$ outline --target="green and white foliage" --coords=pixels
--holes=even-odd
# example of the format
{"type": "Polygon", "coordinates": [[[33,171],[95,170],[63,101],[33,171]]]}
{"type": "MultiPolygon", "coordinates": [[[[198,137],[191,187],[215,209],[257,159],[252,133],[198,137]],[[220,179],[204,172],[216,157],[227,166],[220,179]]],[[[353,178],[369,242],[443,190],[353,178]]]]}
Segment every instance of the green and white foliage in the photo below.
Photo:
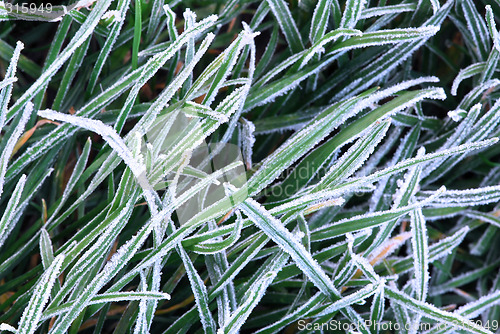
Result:
{"type": "Polygon", "coordinates": [[[0,332],[61,334],[66,333],[326,333],[343,324],[342,330],[367,334],[384,333],[388,325],[394,333],[494,333],[500,326],[500,231],[500,153],[499,32],[500,6],[498,2],[465,0],[407,0],[403,1],[333,0],[221,0],[216,2],[196,0],[82,0],[49,9],[0,2],[0,332]]]}

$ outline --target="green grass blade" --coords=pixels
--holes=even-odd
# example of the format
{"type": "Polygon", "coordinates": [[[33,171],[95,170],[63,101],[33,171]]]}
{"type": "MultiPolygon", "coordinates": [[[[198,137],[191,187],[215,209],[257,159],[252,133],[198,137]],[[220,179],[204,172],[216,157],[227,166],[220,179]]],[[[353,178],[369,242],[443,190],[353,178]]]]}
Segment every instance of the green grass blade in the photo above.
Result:
{"type": "Polygon", "coordinates": [[[205,333],[215,333],[215,323],[213,319],[212,315],[208,306],[208,295],[207,290],[201,278],[194,267],[186,252],[180,247],[180,254],[188,275],[195,298],[197,305],[198,310],[203,327],[205,333]]]}
{"type": "Polygon", "coordinates": [[[281,29],[288,43],[290,48],[293,53],[297,53],[303,50],[304,48],[300,34],[296,24],[292,16],[289,8],[286,2],[282,0],[266,0],[281,29]]]}
{"type": "Polygon", "coordinates": [[[27,307],[24,312],[18,326],[18,333],[34,333],[38,325],[38,323],[42,315],[42,311],[49,298],[53,286],[60,272],[61,267],[64,260],[64,255],[61,254],[57,256],[49,267],[44,273],[40,279],[38,284],[35,289],[27,307]]]}

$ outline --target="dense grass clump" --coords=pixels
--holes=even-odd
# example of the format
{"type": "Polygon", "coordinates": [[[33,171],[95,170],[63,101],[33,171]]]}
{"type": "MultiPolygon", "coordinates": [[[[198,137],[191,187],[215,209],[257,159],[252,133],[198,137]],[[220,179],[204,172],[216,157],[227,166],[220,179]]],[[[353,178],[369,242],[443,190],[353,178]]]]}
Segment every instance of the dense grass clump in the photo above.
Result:
{"type": "Polygon", "coordinates": [[[498,71],[500,39],[496,24],[500,17],[500,3],[483,0],[298,0],[184,0],[82,0],[70,3],[0,1],[0,331],[18,333],[342,333],[495,333],[500,328],[500,206],[500,101],[498,71]]]}

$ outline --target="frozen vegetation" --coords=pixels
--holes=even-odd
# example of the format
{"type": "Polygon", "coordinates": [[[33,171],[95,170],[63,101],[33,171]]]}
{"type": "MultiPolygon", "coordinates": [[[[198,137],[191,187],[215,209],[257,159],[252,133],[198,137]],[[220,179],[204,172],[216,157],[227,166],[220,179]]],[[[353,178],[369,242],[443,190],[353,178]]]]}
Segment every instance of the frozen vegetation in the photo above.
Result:
{"type": "Polygon", "coordinates": [[[465,0],[288,0],[184,0],[87,0],[64,4],[0,2],[0,332],[61,334],[66,333],[333,333],[498,333],[500,329],[500,149],[499,34],[496,23],[500,18],[500,2],[465,0]]]}

